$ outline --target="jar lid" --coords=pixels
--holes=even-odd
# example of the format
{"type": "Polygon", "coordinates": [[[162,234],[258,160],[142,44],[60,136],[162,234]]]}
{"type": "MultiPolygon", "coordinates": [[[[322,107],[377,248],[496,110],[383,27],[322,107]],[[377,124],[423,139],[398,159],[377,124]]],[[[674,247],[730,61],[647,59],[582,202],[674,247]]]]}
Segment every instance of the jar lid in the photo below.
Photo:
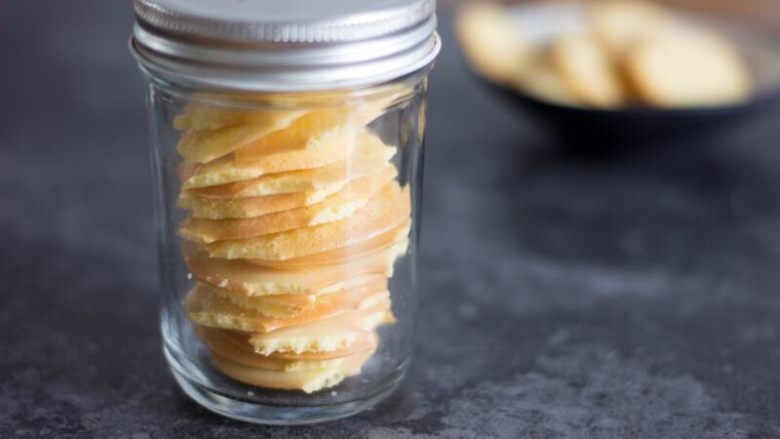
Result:
{"type": "Polygon", "coordinates": [[[187,86],[262,91],[299,91],[352,87],[387,81],[418,70],[431,62],[440,49],[440,41],[436,33],[435,0],[133,0],[137,21],[130,43],[131,50],[144,68],[160,77],[187,86]]]}

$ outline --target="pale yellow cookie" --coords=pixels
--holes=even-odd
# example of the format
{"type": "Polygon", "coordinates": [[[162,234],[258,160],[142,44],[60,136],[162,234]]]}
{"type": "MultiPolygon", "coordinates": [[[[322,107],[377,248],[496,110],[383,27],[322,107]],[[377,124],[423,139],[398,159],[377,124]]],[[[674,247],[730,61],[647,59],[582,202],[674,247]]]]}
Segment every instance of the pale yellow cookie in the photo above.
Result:
{"type": "Polygon", "coordinates": [[[193,217],[198,218],[218,219],[231,218],[249,218],[272,214],[311,205],[325,201],[329,197],[337,197],[341,199],[360,199],[375,193],[395,177],[397,173],[394,167],[388,167],[382,171],[351,180],[343,189],[337,185],[329,185],[325,188],[266,196],[231,198],[204,196],[188,190],[182,191],[176,207],[190,210],[193,217]]]}
{"type": "Polygon", "coordinates": [[[372,309],[361,311],[350,311],[325,319],[318,320],[308,324],[284,328],[267,333],[255,333],[249,338],[249,342],[255,352],[264,355],[270,355],[277,352],[300,354],[306,352],[330,352],[347,349],[364,334],[372,331],[380,325],[393,320],[385,304],[372,309]]]}
{"type": "Polygon", "coordinates": [[[269,388],[295,390],[301,390],[308,394],[337,385],[347,377],[359,373],[363,363],[372,355],[368,354],[357,354],[336,365],[321,369],[302,370],[289,372],[261,369],[239,363],[218,354],[213,355],[215,365],[226,375],[238,381],[253,385],[269,388]]]}
{"type": "MultiPolygon", "coordinates": [[[[218,158],[290,125],[297,118],[305,112],[301,111],[264,111],[251,113],[251,119],[240,125],[230,125],[211,130],[189,130],[184,132],[177,145],[177,149],[184,158],[195,163],[207,162],[218,158]]],[[[190,110],[191,114],[181,115],[177,120],[179,124],[184,124],[181,118],[193,118],[186,123],[188,124],[202,125],[207,123],[208,119],[201,119],[205,115],[199,114],[207,110],[190,110]]],[[[246,113],[234,112],[228,113],[237,118],[246,113]]],[[[217,121],[211,121],[217,124],[221,123],[217,121]]]]}
{"type": "Polygon", "coordinates": [[[462,8],[457,15],[455,23],[459,41],[463,49],[467,59],[477,71],[489,78],[503,83],[512,83],[524,68],[529,49],[525,43],[519,38],[519,34],[508,16],[508,11],[496,4],[472,2],[462,8]]]}
{"type": "Polygon", "coordinates": [[[383,94],[376,98],[308,111],[296,110],[257,110],[253,111],[224,108],[194,103],[187,106],[184,113],[175,119],[174,125],[179,128],[189,127],[182,136],[177,146],[177,150],[189,163],[205,163],[247,147],[244,156],[255,156],[259,151],[276,150],[285,147],[293,148],[309,138],[322,136],[326,132],[346,125],[362,127],[380,116],[387,106],[400,96],[400,92],[392,94],[383,94]]]}
{"type": "Polygon", "coordinates": [[[255,179],[247,180],[215,186],[211,186],[192,189],[188,192],[206,197],[221,198],[254,197],[306,191],[329,191],[334,188],[339,189],[345,186],[348,181],[374,173],[383,171],[396,152],[396,148],[385,145],[377,136],[364,136],[356,146],[353,154],[345,160],[323,167],[265,175],[255,179]]]}
{"type": "Polygon", "coordinates": [[[325,297],[295,316],[287,317],[268,316],[258,309],[242,307],[219,295],[218,290],[205,284],[198,284],[187,296],[185,300],[188,316],[192,322],[204,326],[248,332],[261,333],[268,333],[279,329],[302,325],[355,310],[365,309],[374,312],[389,309],[389,297],[386,289],[380,285],[378,290],[372,291],[368,288],[356,291],[351,300],[329,300],[325,297]]]}
{"type": "Polygon", "coordinates": [[[606,0],[597,2],[590,6],[589,11],[590,24],[597,39],[611,55],[617,57],[621,56],[634,45],[649,37],[663,33],[673,18],[662,8],[654,3],[638,0],[606,0]]]}
{"type": "Polygon", "coordinates": [[[182,187],[186,189],[225,184],[237,181],[253,179],[269,174],[322,167],[345,160],[350,156],[358,143],[364,141],[366,136],[374,136],[364,129],[347,124],[328,128],[314,136],[292,140],[288,143],[278,143],[270,145],[263,149],[255,148],[256,142],[208,163],[184,162],[180,168],[182,187]]]}
{"type": "Polygon", "coordinates": [[[324,303],[317,307],[309,308],[307,312],[301,313],[296,316],[283,318],[267,316],[258,311],[246,309],[216,295],[213,288],[200,283],[189,292],[185,300],[185,306],[188,317],[193,323],[208,327],[255,333],[266,333],[280,328],[305,324],[342,313],[343,310],[330,303],[324,303]]]}
{"type": "Polygon", "coordinates": [[[604,108],[612,108],[617,107],[625,103],[628,97],[618,70],[606,50],[587,34],[572,34],[559,37],[552,43],[551,52],[552,62],[568,89],[577,100],[589,106],[604,108]]]}
{"type": "Polygon", "coordinates": [[[246,259],[248,263],[264,267],[285,270],[305,270],[337,264],[355,263],[365,256],[384,249],[389,249],[396,258],[406,253],[409,243],[408,237],[412,220],[408,220],[397,227],[370,239],[348,246],[309,255],[283,260],[246,259]]]}
{"type": "Polygon", "coordinates": [[[215,258],[240,259],[285,260],[355,245],[391,230],[408,220],[411,207],[408,187],[402,190],[396,182],[391,182],[370,199],[365,206],[346,219],[289,231],[243,239],[219,241],[206,245],[210,256],[215,258]]]}
{"type": "MultiPolygon", "coordinates": [[[[349,345],[342,348],[329,351],[309,351],[296,353],[294,352],[281,352],[277,351],[266,356],[270,359],[275,359],[291,361],[311,361],[324,360],[344,357],[375,350],[378,344],[378,337],[375,331],[370,332],[361,332],[349,345]]],[[[251,334],[239,333],[243,336],[242,341],[249,343],[251,347],[251,339],[251,334]]]]}
{"type": "Polygon", "coordinates": [[[751,76],[745,64],[733,46],[725,40],[714,35],[689,29],[671,32],[663,36],[645,40],[627,53],[624,66],[626,74],[639,98],[646,104],[662,107],[687,107],[724,105],[739,102],[748,98],[751,92],[751,76]]]}
{"type": "MultiPolygon", "coordinates": [[[[264,108],[253,109],[240,107],[252,107],[246,103],[226,101],[223,98],[221,103],[207,103],[208,96],[197,96],[196,100],[187,104],[181,114],[177,115],[173,121],[174,128],[178,130],[203,131],[214,131],[227,126],[250,125],[261,127],[268,133],[281,129],[289,125],[292,121],[305,114],[306,110],[299,108],[276,109],[264,108]]],[[[205,150],[188,150],[187,154],[192,155],[194,161],[201,151],[211,155],[205,150]]]]}
{"type": "Polygon", "coordinates": [[[557,104],[572,106],[582,105],[573,94],[569,88],[568,84],[564,81],[560,72],[553,66],[549,50],[539,50],[530,61],[527,68],[520,77],[517,78],[516,86],[529,95],[539,100],[557,104]]]}
{"type": "Polygon", "coordinates": [[[196,334],[209,349],[216,354],[236,362],[253,368],[291,372],[331,368],[343,364],[345,357],[341,357],[316,360],[288,360],[273,358],[255,353],[248,342],[249,334],[195,325],[196,334]]]}
{"type": "MultiPolygon", "coordinates": [[[[293,353],[276,352],[268,355],[259,354],[255,352],[249,340],[252,336],[252,333],[241,332],[195,325],[196,334],[212,350],[228,358],[236,358],[231,353],[241,352],[245,357],[249,355],[257,362],[256,367],[289,371],[306,369],[320,361],[334,360],[352,356],[356,354],[373,352],[378,344],[378,336],[373,332],[364,332],[351,344],[343,349],[330,351],[293,353]],[[262,358],[269,361],[265,363],[262,358]]],[[[237,361],[252,366],[253,364],[235,359],[237,361]]]]}
{"type": "Polygon", "coordinates": [[[241,239],[270,234],[301,228],[311,227],[348,218],[358,210],[366,205],[369,198],[343,199],[340,192],[322,202],[313,205],[257,217],[242,219],[223,219],[217,220],[194,218],[189,218],[183,222],[178,231],[180,236],[185,239],[200,243],[211,243],[216,241],[241,239]]]}
{"type": "Polygon", "coordinates": [[[226,289],[211,287],[211,292],[218,297],[240,307],[255,311],[267,317],[284,318],[298,317],[311,312],[320,307],[335,307],[341,309],[364,309],[373,306],[380,300],[387,296],[387,277],[374,274],[367,274],[353,277],[339,285],[337,290],[330,292],[320,291],[308,294],[280,294],[261,296],[249,296],[226,289]]]}
{"type": "MultiPolygon", "coordinates": [[[[393,265],[397,257],[405,252],[407,244],[405,240],[401,242],[340,264],[330,264],[299,270],[270,269],[238,260],[213,259],[208,257],[207,253],[198,246],[186,243],[183,247],[185,262],[195,278],[216,287],[234,292],[246,297],[293,294],[302,296],[331,293],[346,290],[362,284],[365,280],[362,276],[373,275],[384,277],[392,275],[393,265]]],[[[293,303],[283,309],[296,309],[293,303]]],[[[304,306],[308,303],[308,299],[300,305],[304,306]]]]}
{"type": "MultiPolygon", "coordinates": [[[[237,219],[210,219],[190,217],[184,221],[179,229],[179,233],[183,238],[200,243],[210,243],[215,241],[240,239],[292,230],[346,219],[365,206],[370,198],[374,196],[381,188],[377,185],[372,187],[349,187],[327,198],[319,203],[256,217],[237,219]]],[[[387,165],[385,173],[390,180],[395,174],[395,168],[391,165],[387,165]]]]}

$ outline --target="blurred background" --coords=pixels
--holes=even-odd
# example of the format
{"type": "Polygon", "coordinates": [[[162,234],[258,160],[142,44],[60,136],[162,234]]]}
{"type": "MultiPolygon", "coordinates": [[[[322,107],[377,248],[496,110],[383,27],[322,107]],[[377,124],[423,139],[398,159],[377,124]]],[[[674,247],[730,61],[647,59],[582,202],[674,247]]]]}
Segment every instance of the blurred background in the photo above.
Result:
{"type": "Polygon", "coordinates": [[[133,20],[130,2],[13,0],[0,3],[0,243],[0,437],[244,437],[251,433],[264,437],[655,437],[780,438],[780,269],[780,110],[774,60],[780,56],[780,4],[771,0],[731,1],[675,0],[637,20],[630,14],[604,26],[633,41],[630,49],[607,48],[588,6],[540,7],[537,3],[467,4],[441,0],[439,18],[444,47],[430,82],[418,342],[412,373],[402,390],[374,411],[345,421],[307,428],[269,429],[245,426],[211,415],[181,395],[164,367],[158,332],[157,268],[142,79],[126,47],[133,20]],[[638,43],[658,13],[675,24],[638,43]],[[490,62],[513,59],[508,71],[490,62]]]}

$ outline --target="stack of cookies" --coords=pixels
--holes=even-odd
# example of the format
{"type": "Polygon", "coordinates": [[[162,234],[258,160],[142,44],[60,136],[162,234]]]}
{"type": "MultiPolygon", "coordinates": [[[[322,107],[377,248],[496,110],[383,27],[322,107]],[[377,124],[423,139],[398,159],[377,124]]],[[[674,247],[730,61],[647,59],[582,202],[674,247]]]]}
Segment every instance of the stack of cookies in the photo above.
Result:
{"type": "Polygon", "coordinates": [[[635,0],[601,0],[525,6],[515,11],[491,4],[473,3],[463,9],[458,17],[457,26],[460,40],[468,58],[476,70],[492,80],[518,89],[541,100],[569,106],[616,109],[631,106],[666,107],[693,107],[727,105],[749,99],[754,87],[750,72],[738,49],[715,30],[692,22],[654,3],[635,0]]]}
{"type": "Polygon", "coordinates": [[[406,253],[411,219],[409,187],[400,187],[392,160],[397,148],[387,145],[366,126],[381,114],[395,96],[302,110],[293,108],[244,111],[192,103],[173,122],[182,133],[177,149],[184,160],[180,168],[181,190],[177,205],[189,212],[178,229],[185,261],[196,282],[184,301],[187,315],[221,371],[235,380],[263,387],[311,392],[334,386],[348,376],[357,374],[378,346],[377,327],[394,321],[388,285],[396,259],[406,253]]]}

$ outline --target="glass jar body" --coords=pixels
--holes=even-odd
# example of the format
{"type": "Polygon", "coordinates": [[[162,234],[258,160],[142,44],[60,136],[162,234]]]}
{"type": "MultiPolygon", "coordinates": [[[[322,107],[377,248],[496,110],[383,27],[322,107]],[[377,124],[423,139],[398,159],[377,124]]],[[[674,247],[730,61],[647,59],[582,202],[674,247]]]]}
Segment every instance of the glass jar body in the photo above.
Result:
{"type": "Polygon", "coordinates": [[[425,106],[428,68],[392,82],[358,89],[291,93],[269,93],[186,89],[147,73],[147,97],[158,231],[162,303],[161,322],[165,356],[178,383],[189,396],[212,411],[237,419],[266,424],[300,424],[339,418],[367,409],[391,393],[403,378],[412,354],[416,302],[415,265],[420,215],[425,106]]]}

